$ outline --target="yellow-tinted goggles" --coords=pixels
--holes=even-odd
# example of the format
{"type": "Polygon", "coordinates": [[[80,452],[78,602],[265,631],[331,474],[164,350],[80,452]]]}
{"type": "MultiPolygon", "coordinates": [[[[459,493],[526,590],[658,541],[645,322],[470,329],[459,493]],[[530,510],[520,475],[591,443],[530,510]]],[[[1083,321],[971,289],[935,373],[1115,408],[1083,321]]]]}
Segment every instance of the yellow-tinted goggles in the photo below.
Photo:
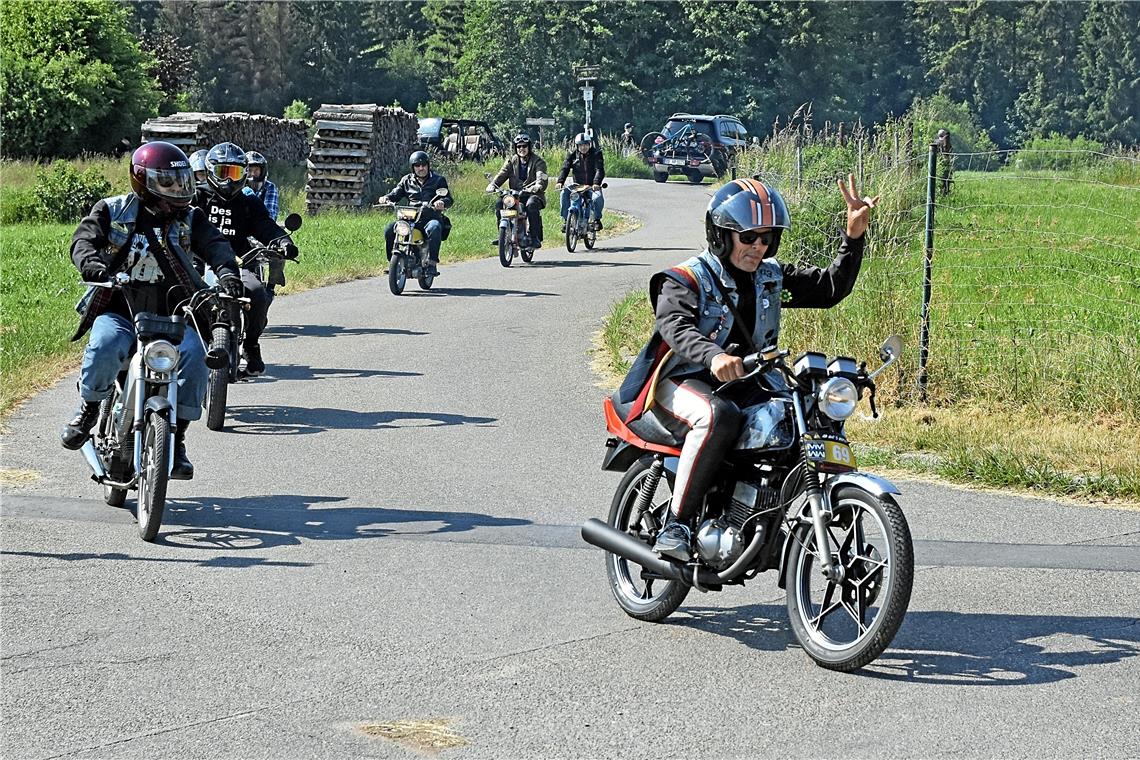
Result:
{"type": "Polygon", "coordinates": [[[220,180],[228,180],[240,181],[245,177],[246,171],[246,167],[236,164],[214,164],[211,169],[214,176],[220,180]]]}

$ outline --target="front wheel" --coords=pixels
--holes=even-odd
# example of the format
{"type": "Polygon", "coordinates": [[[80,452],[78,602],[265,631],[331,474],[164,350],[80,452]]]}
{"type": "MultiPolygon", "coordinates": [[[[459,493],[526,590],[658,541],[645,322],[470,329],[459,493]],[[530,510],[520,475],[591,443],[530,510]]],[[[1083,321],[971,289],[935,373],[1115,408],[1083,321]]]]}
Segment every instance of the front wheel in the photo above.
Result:
{"type": "MultiPolygon", "coordinates": [[[[208,429],[218,431],[223,429],[228,395],[228,387],[230,376],[230,366],[210,370],[205,398],[206,424],[208,429]]],[[[230,332],[228,328],[222,326],[218,326],[213,329],[211,349],[222,348],[230,357],[230,332]]]]}
{"type": "Polygon", "coordinates": [[[500,227],[498,247],[500,264],[504,267],[510,267],[514,256],[514,242],[508,238],[508,232],[506,227],[500,227]]]}
{"type": "MultiPolygon", "coordinates": [[[[620,607],[631,617],[648,622],[659,622],[674,612],[686,598],[690,587],[679,582],[660,578],[648,579],[642,578],[642,566],[608,552],[605,556],[606,570],[612,593],[620,607]]],[[[662,476],[650,498],[648,514],[636,525],[631,525],[633,509],[650,473],[652,460],[647,457],[633,463],[617,487],[608,518],[608,525],[631,535],[651,545],[655,539],[657,530],[665,521],[671,497],[666,476],[662,476]]]]}
{"type": "Polygon", "coordinates": [[[389,263],[388,279],[390,290],[393,295],[401,295],[404,289],[407,277],[404,259],[401,254],[394,254],[389,263]]]}
{"type": "Polygon", "coordinates": [[[855,670],[875,660],[892,641],[908,609],[913,579],[913,548],[909,528],[901,509],[889,496],[877,497],[860,488],[851,485],[836,490],[832,505],[834,516],[827,529],[833,557],[843,568],[841,580],[834,583],[823,576],[817,554],[815,533],[810,522],[795,527],[791,539],[793,543],[786,568],[787,606],[792,631],[809,657],[824,668],[846,672],[855,670]]]}
{"type": "Polygon", "coordinates": [[[576,247],[578,239],[578,215],[576,211],[570,211],[566,220],[566,230],[565,241],[568,252],[573,253],[576,247]]]}
{"type": "Polygon", "coordinates": [[[143,450],[141,456],[141,470],[139,474],[139,493],[136,512],[139,535],[145,541],[153,541],[160,527],[164,508],[169,476],[170,438],[170,421],[159,413],[152,413],[147,416],[143,439],[143,450]]]}

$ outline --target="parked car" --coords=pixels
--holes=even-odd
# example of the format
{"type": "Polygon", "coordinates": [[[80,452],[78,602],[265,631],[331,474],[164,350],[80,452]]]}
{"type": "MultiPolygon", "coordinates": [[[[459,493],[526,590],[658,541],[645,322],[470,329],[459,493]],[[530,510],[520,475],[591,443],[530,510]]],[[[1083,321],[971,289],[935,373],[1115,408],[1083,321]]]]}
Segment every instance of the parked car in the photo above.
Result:
{"type": "Polygon", "coordinates": [[[651,132],[641,139],[641,153],[654,173],[654,180],[665,183],[671,173],[685,175],[692,184],[699,184],[706,177],[721,177],[730,172],[736,154],[748,144],[748,133],[741,121],[734,116],[675,113],[660,132],[651,132]]]}
{"type": "Polygon", "coordinates": [[[480,160],[503,153],[503,143],[493,132],[488,124],[483,121],[464,119],[453,119],[438,117],[425,117],[418,120],[417,138],[420,147],[425,150],[430,150],[457,160],[469,159],[480,160]]]}

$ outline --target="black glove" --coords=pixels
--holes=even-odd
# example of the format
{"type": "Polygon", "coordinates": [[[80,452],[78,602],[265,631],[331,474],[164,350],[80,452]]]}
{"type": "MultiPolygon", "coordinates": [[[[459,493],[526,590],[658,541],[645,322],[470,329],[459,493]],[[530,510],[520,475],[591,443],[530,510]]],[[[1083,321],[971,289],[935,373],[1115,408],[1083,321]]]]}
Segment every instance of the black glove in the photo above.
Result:
{"type": "Polygon", "coordinates": [[[292,241],[285,243],[284,250],[286,259],[291,260],[296,260],[299,255],[299,249],[292,241]]]}
{"type": "Polygon", "coordinates": [[[90,260],[84,263],[81,268],[81,274],[85,282],[105,282],[109,280],[107,267],[103,262],[96,259],[97,260],[90,260]]]}
{"type": "Polygon", "coordinates": [[[244,285],[239,277],[228,273],[220,278],[219,283],[223,291],[228,295],[234,298],[243,297],[245,292],[244,285]]]}

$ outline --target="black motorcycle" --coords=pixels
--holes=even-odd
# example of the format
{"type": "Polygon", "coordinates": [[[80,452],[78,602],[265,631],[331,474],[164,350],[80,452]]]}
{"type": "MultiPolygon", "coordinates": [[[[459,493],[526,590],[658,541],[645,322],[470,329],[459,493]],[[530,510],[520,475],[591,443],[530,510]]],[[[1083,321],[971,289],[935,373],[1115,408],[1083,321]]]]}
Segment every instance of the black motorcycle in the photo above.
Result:
{"type": "Polygon", "coordinates": [[[876,417],[874,377],[898,358],[902,342],[894,335],[881,347],[882,367],[871,373],[852,359],[807,352],[788,366],[785,351],[769,350],[744,359],[747,375],[716,390],[734,400],[746,417],[738,441],[720,466],[696,524],[690,562],[658,555],[651,549],[667,517],[681,442],[648,412],[628,427],[608,398],[605,407],[609,438],[603,468],[626,472],[615,493],[607,523],[591,518],[581,528],[583,539],[606,550],[606,570],[613,595],[626,614],[641,620],[659,622],[677,609],[692,588],[711,592],[729,585],[742,585],[763,571],[777,570],[779,586],[787,589],[787,607],[794,635],[814,662],[830,670],[852,671],[876,659],[891,642],[907,611],[913,578],[913,547],[907,522],[896,500],[899,490],[883,478],[859,471],[844,432],[844,423],[867,390],[872,412],[876,417]]]}
{"type": "MultiPolygon", "coordinates": [[[[222,292],[211,322],[209,355],[225,357],[225,364],[210,371],[204,403],[207,428],[217,431],[223,429],[228,398],[228,386],[246,378],[240,367],[240,349],[245,333],[245,312],[249,309],[250,299],[246,297],[235,298],[222,292]]],[[[285,258],[283,245],[287,236],[283,236],[267,243],[251,248],[239,263],[242,268],[254,267],[260,281],[271,287],[285,284],[283,271],[285,258]]],[[[291,214],[284,220],[284,227],[291,233],[302,227],[302,218],[297,214],[291,214]]],[[[208,282],[212,280],[212,273],[207,275],[208,282]]]]}

